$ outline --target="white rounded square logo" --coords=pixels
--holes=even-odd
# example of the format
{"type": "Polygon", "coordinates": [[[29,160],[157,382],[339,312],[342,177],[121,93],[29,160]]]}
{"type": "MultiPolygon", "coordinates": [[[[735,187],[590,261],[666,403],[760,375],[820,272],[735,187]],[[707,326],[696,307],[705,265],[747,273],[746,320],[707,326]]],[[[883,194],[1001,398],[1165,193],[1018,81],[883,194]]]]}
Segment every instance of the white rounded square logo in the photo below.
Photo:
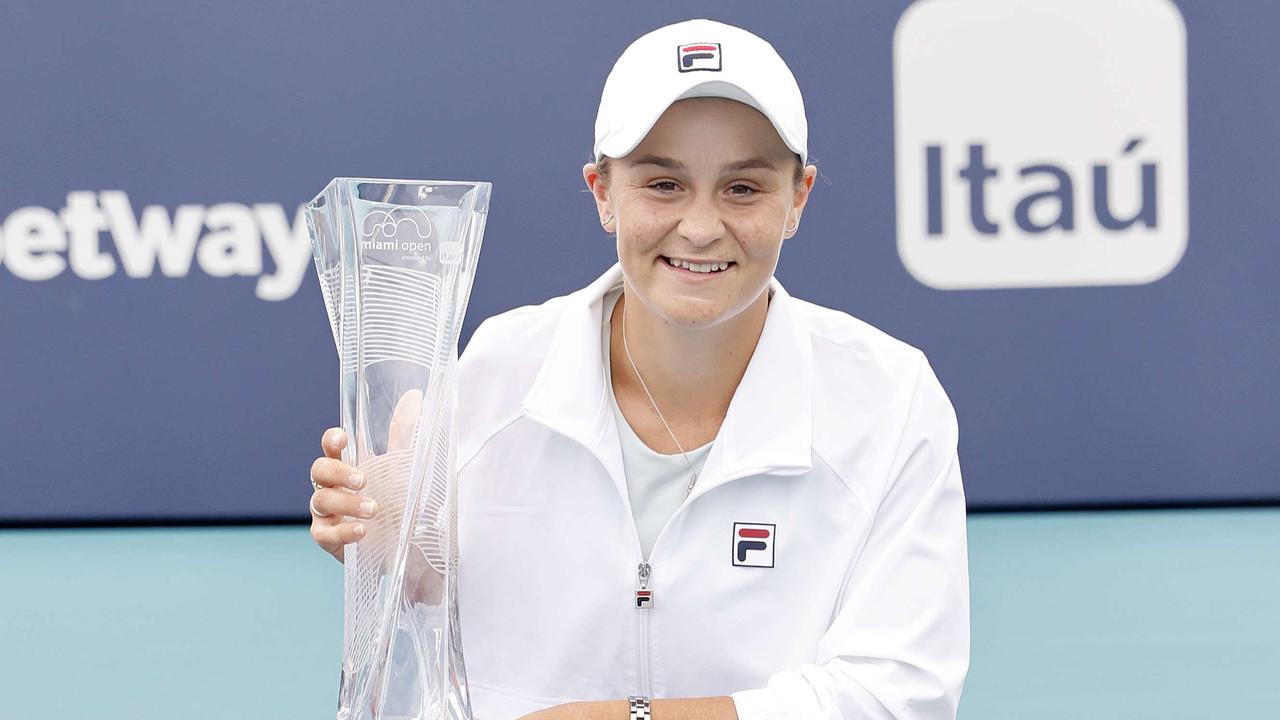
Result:
{"type": "Polygon", "coordinates": [[[918,281],[938,289],[962,289],[1143,284],[1164,277],[1178,264],[1186,248],[1188,227],[1185,24],[1171,0],[920,0],[906,9],[895,31],[894,50],[897,247],[903,264],[918,281]]]}

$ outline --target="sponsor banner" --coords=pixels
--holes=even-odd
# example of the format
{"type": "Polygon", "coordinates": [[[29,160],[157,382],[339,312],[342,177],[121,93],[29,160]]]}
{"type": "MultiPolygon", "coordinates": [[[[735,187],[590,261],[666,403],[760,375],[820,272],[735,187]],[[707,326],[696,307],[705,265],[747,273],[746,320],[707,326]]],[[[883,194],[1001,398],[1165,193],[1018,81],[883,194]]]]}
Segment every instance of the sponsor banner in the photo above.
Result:
{"type": "Polygon", "coordinates": [[[1186,31],[1181,14],[1170,0],[975,0],[924,0],[913,5],[899,22],[894,36],[895,122],[898,250],[903,264],[917,280],[933,288],[958,289],[1142,284],[1161,279],[1177,266],[1188,243],[1188,176],[1186,105],[1186,31]]]}
{"type": "Polygon", "coordinates": [[[260,300],[279,301],[293,297],[311,266],[311,245],[301,207],[288,212],[276,203],[221,203],[210,206],[183,203],[171,213],[164,206],[149,205],[135,211],[125,191],[69,191],[64,208],[54,209],[35,206],[15,209],[0,223],[0,266],[17,280],[47,281],[68,273],[83,281],[101,280],[120,273],[130,278],[185,277],[195,269],[214,278],[237,276],[258,278],[253,291],[260,300]],[[267,260],[273,269],[264,272],[267,260]]]}
{"type": "MultiPolygon", "coordinates": [[[[385,6],[186,3],[30,3],[0,18],[22,30],[0,43],[0,94],[9,119],[0,140],[0,497],[0,522],[304,518],[321,431],[337,422],[338,363],[299,206],[337,176],[492,181],[495,194],[462,341],[486,316],[578,289],[616,261],[616,239],[602,232],[581,180],[603,79],[623,46],[648,29],[701,13],[685,8],[634,5],[605,22],[586,2],[440,5],[394,0],[385,6]]],[[[790,64],[805,95],[812,157],[821,170],[799,234],[784,244],[776,275],[794,296],[851,313],[924,351],[957,409],[967,499],[974,508],[1278,500],[1280,308],[1280,143],[1279,44],[1280,5],[1264,0],[922,0],[912,3],[830,3],[807,6],[803,23],[787,5],[729,5],[718,18],[764,34],[790,64]]],[[[436,220],[388,212],[365,238],[390,254],[458,260],[436,220]]],[[[739,522],[732,527],[731,562],[749,575],[776,564],[776,527],[739,522]]],[[[723,59],[717,37],[678,40],[662,60],[714,80],[723,59]]]]}

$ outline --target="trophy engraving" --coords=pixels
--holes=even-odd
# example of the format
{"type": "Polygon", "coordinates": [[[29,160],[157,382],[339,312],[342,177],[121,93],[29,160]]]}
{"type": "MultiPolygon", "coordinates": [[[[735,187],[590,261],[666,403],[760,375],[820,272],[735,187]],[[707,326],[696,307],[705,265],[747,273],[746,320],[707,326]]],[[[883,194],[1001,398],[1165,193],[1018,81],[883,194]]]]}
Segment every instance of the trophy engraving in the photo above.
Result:
{"type": "Polygon", "coordinates": [[[344,638],[337,720],[471,720],[457,604],[456,379],[457,345],[481,246],[491,187],[489,183],[336,178],[306,208],[318,277],[340,360],[341,425],[350,437],[342,461],[360,469],[367,482],[362,493],[374,497],[382,510],[366,524],[366,537],[344,550],[344,638]]]}

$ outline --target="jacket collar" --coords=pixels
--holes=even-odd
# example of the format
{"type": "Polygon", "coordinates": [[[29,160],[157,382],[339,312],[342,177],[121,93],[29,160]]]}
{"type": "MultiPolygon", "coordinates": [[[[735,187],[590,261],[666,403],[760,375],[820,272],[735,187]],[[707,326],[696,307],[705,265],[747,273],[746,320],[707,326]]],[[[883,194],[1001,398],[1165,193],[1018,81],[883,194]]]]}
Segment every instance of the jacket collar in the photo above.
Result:
{"type": "MultiPolygon", "coordinates": [[[[720,484],[743,476],[759,474],[799,475],[812,470],[812,351],[808,334],[796,316],[794,301],[775,278],[770,279],[772,295],[761,335],[707,459],[693,495],[699,495],[720,484]]],[[[590,449],[601,460],[625,497],[626,491],[617,426],[609,404],[600,345],[604,294],[622,282],[621,263],[617,263],[586,287],[562,298],[566,304],[539,372],[521,407],[524,414],[590,449]]]]}

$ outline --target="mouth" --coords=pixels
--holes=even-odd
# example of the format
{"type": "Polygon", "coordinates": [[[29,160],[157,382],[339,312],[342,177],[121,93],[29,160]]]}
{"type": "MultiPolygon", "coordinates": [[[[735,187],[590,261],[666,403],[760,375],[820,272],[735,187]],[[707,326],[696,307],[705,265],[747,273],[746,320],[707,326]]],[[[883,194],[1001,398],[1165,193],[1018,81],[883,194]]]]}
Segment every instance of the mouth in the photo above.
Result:
{"type": "Polygon", "coordinates": [[[736,262],[712,259],[678,258],[667,256],[660,256],[660,262],[669,269],[687,277],[694,278],[709,277],[723,273],[736,266],[736,262]]]}

